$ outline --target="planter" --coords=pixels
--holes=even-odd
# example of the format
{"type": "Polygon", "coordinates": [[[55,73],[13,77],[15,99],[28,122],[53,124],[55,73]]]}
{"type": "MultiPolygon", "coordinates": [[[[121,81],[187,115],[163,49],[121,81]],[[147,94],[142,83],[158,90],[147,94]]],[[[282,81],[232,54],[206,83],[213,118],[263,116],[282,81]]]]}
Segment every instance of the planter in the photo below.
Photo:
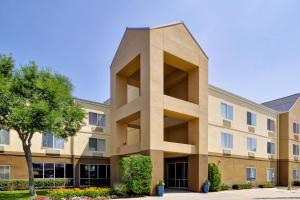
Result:
{"type": "Polygon", "coordinates": [[[202,188],[202,192],[204,193],[208,193],[209,191],[209,184],[204,184],[202,188]]]}
{"type": "Polygon", "coordinates": [[[156,189],[157,196],[163,196],[164,194],[164,186],[160,185],[158,185],[157,184],[156,189]]]}

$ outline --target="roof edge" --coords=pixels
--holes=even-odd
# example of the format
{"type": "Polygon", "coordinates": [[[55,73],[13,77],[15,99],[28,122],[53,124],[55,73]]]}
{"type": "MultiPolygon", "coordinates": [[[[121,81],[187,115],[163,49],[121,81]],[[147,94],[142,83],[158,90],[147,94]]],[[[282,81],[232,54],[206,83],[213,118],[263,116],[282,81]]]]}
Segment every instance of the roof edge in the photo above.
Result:
{"type": "Polygon", "coordinates": [[[75,101],[76,101],[92,105],[101,106],[109,108],[110,106],[106,104],[98,102],[93,101],[80,98],[74,97],[75,101]]]}
{"type": "Polygon", "coordinates": [[[267,111],[276,114],[281,113],[276,110],[274,110],[261,104],[257,103],[246,98],[240,96],[233,93],[220,88],[212,85],[210,84],[209,83],[208,88],[216,91],[225,94],[234,98],[236,98],[241,101],[247,103],[251,105],[267,111]]]}

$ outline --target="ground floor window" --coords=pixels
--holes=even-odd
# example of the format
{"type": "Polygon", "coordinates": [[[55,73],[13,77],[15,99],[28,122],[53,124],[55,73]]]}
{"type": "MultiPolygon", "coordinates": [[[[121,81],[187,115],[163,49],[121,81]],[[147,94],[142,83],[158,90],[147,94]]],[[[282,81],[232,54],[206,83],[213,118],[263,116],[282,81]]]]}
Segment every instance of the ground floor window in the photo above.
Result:
{"type": "Polygon", "coordinates": [[[269,182],[273,182],[275,180],[275,176],[274,169],[273,168],[269,168],[268,170],[267,168],[267,181],[269,182]]]}
{"type": "Polygon", "coordinates": [[[110,165],[104,164],[80,164],[80,186],[109,186],[110,184],[110,165]]]}
{"type": "Polygon", "coordinates": [[[246,177],[247,181],[255,181],[256,179],[256,168],[252,167],[248,167],[247,169],[246,167],[246,177]]]}
{"type": "Polygon", "coordinates": [[[69,181],[67,185],[65,186],[73,186],[74,184],[74,171],[73,164],[65,163],[33,163],[33,166],[34,178],[40,178],[44,179],[49,178],[62,178],[69,179],[69,181]]]}
{"type": "Polygon", "coordinates": [[[293,172],[293,180],[299,180],[299,170],[298,169],[294,169],[293,172]]]}
{"type": "Polygon", "coordinates": [[[6,180],[10,178],[10,166],[8,165],[0,165],[0,180],[6,180]]]}

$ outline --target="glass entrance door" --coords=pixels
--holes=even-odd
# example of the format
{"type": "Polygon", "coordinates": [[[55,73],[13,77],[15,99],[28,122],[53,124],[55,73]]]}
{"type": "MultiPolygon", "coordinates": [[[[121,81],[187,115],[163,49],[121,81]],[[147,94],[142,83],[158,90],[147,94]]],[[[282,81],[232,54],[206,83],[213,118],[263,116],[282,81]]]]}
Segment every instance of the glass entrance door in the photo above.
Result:
{"type": "Polygon", "coordinates": [[[170,188],[176,188],[181,189],[179,188],[185,189],[183,188],[188,188],[188,163],[186,162],[178,162],[174,163],[169,163],[168,166],[167,171],[168,169],[167,175],[168,173],[167,182],[167,186],[170,188]]]}

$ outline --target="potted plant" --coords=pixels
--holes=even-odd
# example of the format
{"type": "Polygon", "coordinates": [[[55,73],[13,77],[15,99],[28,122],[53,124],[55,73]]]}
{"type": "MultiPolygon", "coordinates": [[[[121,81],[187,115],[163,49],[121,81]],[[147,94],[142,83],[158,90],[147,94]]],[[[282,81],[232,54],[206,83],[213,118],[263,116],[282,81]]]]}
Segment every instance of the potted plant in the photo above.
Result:
{"type": "Polygon", "coordinates": [[[206,180],[203,185],[202,187],[202,191],[205,193],[208,193],[209,192],[209,188],[210,184],[209,180],[206,180]]]}
{"type": "Polygon", "coordinates": [[[165,184],[163,180],[160,180],[157,185],[156,187],[156,191],[158,196],[163,196],[164,192],[164,188],[165,184]]]}

